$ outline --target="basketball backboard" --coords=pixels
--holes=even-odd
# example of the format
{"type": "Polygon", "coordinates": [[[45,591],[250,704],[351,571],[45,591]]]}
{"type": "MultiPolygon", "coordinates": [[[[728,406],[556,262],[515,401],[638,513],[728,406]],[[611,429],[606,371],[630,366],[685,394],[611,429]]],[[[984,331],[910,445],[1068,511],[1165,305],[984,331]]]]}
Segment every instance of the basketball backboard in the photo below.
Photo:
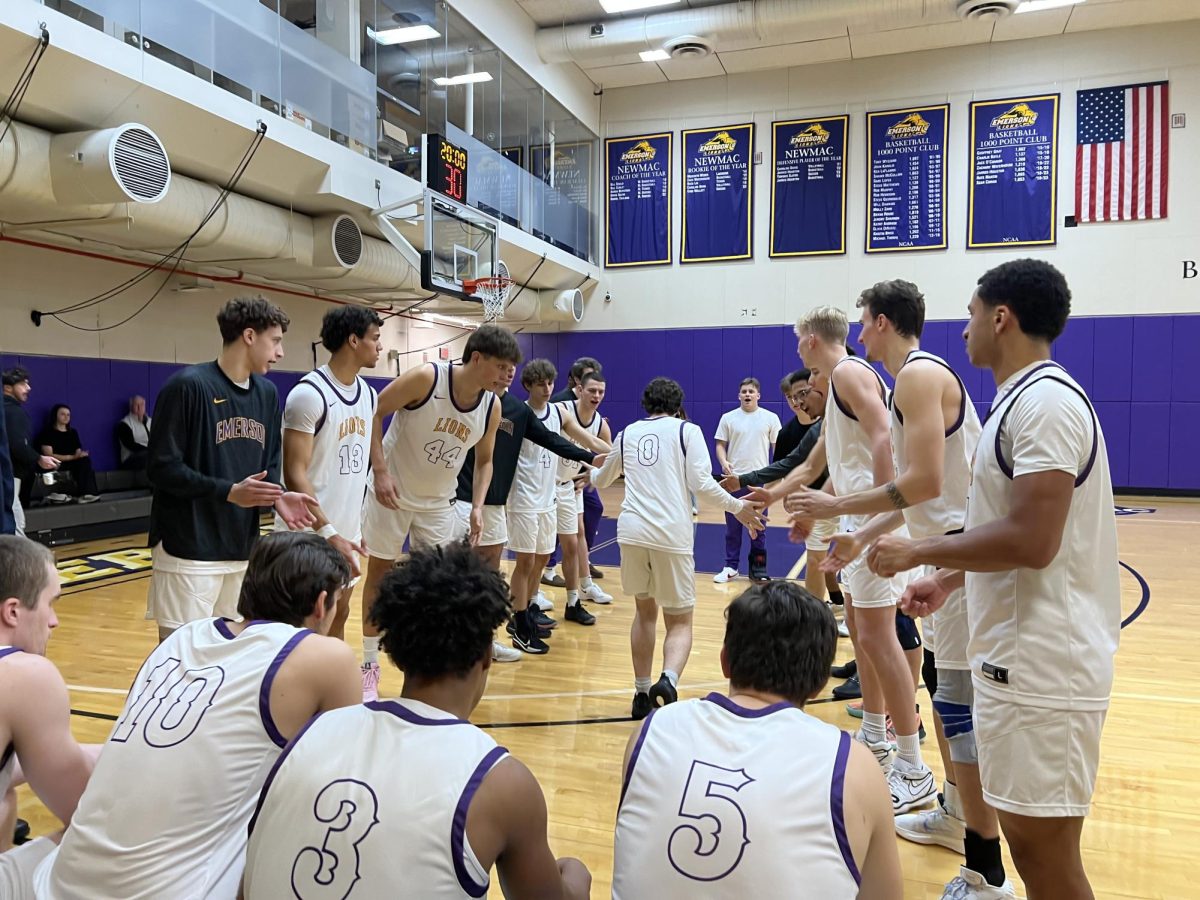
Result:
{"type": "Polygon", "coordinates": [[[497,272],[498,221],[492,217],[452,200],[437,192],[426,190],[424,205],[424,248],[421,254],[421,282],[425,290],[476,302],[480,299],[469,295],[464,288],[464,281],[486,278],[497,272]]]}

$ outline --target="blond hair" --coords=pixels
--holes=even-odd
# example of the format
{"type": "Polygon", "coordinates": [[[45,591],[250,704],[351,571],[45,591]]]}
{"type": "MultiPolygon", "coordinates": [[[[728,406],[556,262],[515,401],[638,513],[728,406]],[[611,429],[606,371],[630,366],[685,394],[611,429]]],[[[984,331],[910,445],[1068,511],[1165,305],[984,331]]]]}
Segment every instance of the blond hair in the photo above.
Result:
{"type": "Polygon", "coordinates": [[[822,341],[831,344],[845,344],[849,334],[849,324],[845,313],[839,309],[828,305],[816,307],[797,320],[795,327],[795,334],[800,337],[812,334],[822,341]]]}

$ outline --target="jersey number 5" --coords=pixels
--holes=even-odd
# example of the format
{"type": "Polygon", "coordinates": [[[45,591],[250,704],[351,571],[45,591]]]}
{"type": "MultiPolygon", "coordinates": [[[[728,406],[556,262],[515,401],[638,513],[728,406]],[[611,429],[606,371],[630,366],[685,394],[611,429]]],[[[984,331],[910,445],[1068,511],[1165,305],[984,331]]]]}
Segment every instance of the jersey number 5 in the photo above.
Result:
{"type": "Polygon", "coordinates": [[[746,817],[735,799],[737,792],[754,781],[743,769],[731,770],[696,760],[692,765],[680,803],[679,816],[684,819],[693,820],[695,824],[682,824],[673,831],[668,841],[668,857],[673,867],[686,877],[700,881],[713,881],[728,876],[739,864],[748,841],[746,817]]]}
{"type": "Polygon", "coordinates": [[[462,451],[462,446],[452,446],[446,450],[444,440],[439,439],[427,443],[423,448],[427,454],[430,463],[435,464],[441,462],[445,463],[446,468],[454,468],[462,451]]]}
{"type": "Polygon", "coordinates": [[[115,742],[127,742],[141,726],[146,743],[151,747],[164,748],[179,745],[194,733],[208,709],[212,706],[224,679],[224,670],[217,666],[179,671],[182,661],[170,657],[158,665],[147,675],[136,698],[115,725],[111,739],[115,742]]]}
{"type": "Polygon", "coordinates": [[[325,786],[317,796],[313,806],[313,816],[326,828],[320,847],[310,845],[303,848],[294,860],[291,875],[294,896],[303,900],[345,900],[359,881],[359,846],[378,822],[378,800],[373,790],[365,783],[352,779],[339,779],[325,786]]]}

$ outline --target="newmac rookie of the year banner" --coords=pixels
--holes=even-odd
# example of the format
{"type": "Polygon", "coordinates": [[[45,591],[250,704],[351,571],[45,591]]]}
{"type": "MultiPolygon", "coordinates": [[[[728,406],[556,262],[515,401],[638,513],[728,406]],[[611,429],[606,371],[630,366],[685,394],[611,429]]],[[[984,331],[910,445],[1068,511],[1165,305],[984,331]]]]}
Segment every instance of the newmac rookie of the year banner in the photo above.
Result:
{"type": "Polygon", "coordinates": [[[682,208],[681,263],[748,259],[752,257],[753,177],[754,128],[753,123],[726,127],[684,130],[682,134],[682,169],[684,188],[682,208]]]}
{"type": "Polygon", "coordinates": [[[847,149],[848,115],[772,122],[772,171],[770,257],[780,257],[845,253],[846,205],[846,184],[845,169],[847,149]]]}
{"type": "Polygon", "coordinates": [[[671,166],[672,132],[605,139],[606,244],[605,266],[612,267],[670,264],[671,260],[670,238],[671,166]]]}
{"type": "Polygon", "coordinates": [[[1039,96],[972,102],[970,106],[970,173],[967,248],[1055,244],[1056,173],[1059,94],[1039,96]]]}

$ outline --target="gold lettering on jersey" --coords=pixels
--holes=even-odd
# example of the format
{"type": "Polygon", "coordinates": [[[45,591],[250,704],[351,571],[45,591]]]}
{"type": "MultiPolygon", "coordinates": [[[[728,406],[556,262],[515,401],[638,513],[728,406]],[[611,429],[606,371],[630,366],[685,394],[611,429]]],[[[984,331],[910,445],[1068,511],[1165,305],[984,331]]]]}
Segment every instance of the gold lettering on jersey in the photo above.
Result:
{"type": "Polygon", "coordinates": [[[468,442],[471,432],[470,427],[464,423],[451,417],[439,417],[433,429],[436,432],[443,432],[451,435],[457,438],[464,443],[468,442]]]}
{"type": "Polygon", "coordinates": [[[234,417],[217,422],[215,441],[218,445],[228,440],[243,439],[256,441],[261,445],[265,446],[265,426],[256,420],[244,417],[234,417]]]}
{"type": "Polygon", "coordinates": [[[358,435],[365,438],[368,436],[366,420],[361,417],[356,416],[352,416],[339,423],[338,432],[338,440],[340,441],[350,435],[358,435]]]}

